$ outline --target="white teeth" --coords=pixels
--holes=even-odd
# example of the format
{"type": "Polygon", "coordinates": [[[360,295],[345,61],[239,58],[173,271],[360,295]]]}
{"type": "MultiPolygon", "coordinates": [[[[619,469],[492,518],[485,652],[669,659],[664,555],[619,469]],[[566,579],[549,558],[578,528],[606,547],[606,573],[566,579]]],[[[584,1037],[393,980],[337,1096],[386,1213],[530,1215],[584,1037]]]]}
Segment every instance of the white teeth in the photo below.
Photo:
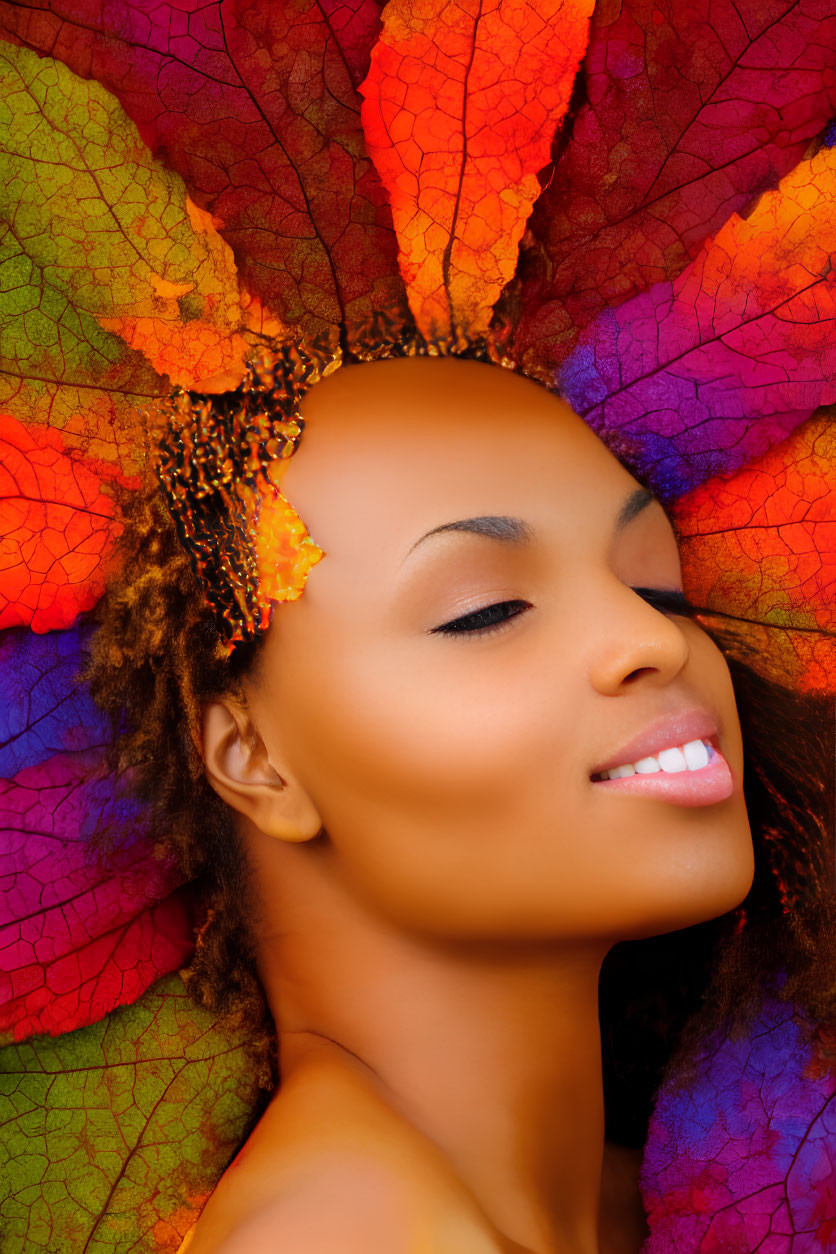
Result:
{"type": "Polygon", "coordinates": [[[683,745],[662,750],[657,756],[647,756],[632,764],[625,764],[601,773],[602,779],[618,779],[638,773],[647,774],[662,772],[671,773],[699,770],[709,763],[709,748],[703,740],[693,740],[683,745]]]}
{"type": "Polygon", "coordinates": [[[652,756],[648,756],[638,760],[635,764],[636,773],[655,773],[661,770],[660,764],[656,758],[652,756]]]}
{"type": "Polygon", "coordinates": [[[682,748],[674,747],[661,751],[658,755],[658,762],[662,771],[670,773],[679,772],[687,769],[687,762],[682,748]]]}
{"type": "Polygon", "coordinates": [[[708,764],[709,758],[708,749],[702,740],[695,740],[687,743],[683,747],[683,753],[689,770],[695,770],[700,769],[708,764]]]}

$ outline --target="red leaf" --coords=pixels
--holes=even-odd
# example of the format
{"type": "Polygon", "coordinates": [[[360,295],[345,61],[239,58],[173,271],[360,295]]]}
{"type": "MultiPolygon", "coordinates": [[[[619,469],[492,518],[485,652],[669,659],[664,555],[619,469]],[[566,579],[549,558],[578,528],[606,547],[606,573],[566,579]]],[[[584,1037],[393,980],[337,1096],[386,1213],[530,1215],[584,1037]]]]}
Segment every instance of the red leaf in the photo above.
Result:
{"type": "Polygon", "coordinates": [[[836,76],[832,52],[836,44],[836,12],[830,0],[755,0],[741,5],[733,0],[625,0],[617,5],[597,4],[583,71],[586,101],[579,110],[548,190],[540,198],[531,219],[531,245],[518,294],[523,316],[513,344],[516,352],[558,365],[572,348],[579,332],[602,310],[679,274],[705,242],[734,212],[743,214],[754,196],[778,182],[805,154],[806,147],[836,112],[836,76]]]}
{"type": "Polygon", "coordinates": [[[105,562],[117,532],[113,498],[104,490],[108,482],[120,476],[113,466],[72,457],[65,451],[59,433],[47,427],[25,428],[17,419],[0,416],[0,628],[26,624],[41,632],[69,626],[80,611],[91,608],[104,590],[105,562]]]}
{"type": "Polygon", "coordinates": [[[376,0],[320,0],[319,7],[326,19],[348,69],[354,86],[358,87],[367,74],[372,50],[380,30],[380,15],[383,5],[376,0]]]}

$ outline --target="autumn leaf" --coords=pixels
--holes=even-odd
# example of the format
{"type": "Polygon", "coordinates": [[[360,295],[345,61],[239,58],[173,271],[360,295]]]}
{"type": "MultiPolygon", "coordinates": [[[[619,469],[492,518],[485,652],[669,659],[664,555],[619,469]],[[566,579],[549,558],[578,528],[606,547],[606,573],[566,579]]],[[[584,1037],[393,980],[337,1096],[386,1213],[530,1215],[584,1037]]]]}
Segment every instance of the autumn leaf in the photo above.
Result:
{"type": "Polygon", "coordinates": [[[836,1080],[829,1065],[816,1066],[816,1046],[806,1025],[787,1004],[769,1002],[746,1035],[708,1047],[685,1085],[672,1078],[660,1089],[649,1131],[642,1169],[642,1190],[650,1231],[642,1254],[666,1254],[680,1250],[695,1254],[749,1254],[753,1251],[805,1250],[805,1254],[825,1254],[832,1250],[833,1218],[836,1213],[836,1177],[832,1155],[836,1125],[836,1080]]]}
{"type": "Polygon", "coordinates": [[[636,462],[662,499],[670,500],[715,474],[732,470],[757,457],[807,419],[818,406],[836,403],[836,284],[832,258],[836,252],[836,149],[824,148],[785,177],[778,188],[764,194],[746,219],[734,215],[679,277],[600,315],[588,328],[560,371],[559,384],[570,403],[605,440],[613,434],[634,444],[636,462]]]}
{"type": "Polygon", "coordinates": [[[378,6],[365,0],[319,5],[312,0],[270,5],[224,2],[186,11],[170,0],[116,0],[103,8],[96,0],[37,0],[25,8],[4,2],[0,8],[0,27],[9,37],[61,61],[81,76],[95,79],[116,96],[152,152],[181,176],[195,204],[209,212],[234,252],[243,286],[285,324],[298,324],[307,330],[368,316],[374,308],[403,300],[390,209],[364,148],[355,87],[378,23],[378,6]]]}
{"type": "Polygon", "coordinates": [[[17,629],[0,635],[0,775],[0,888],[0,1033],[22,1037],[37,1032],[61,1032],[95,1020],[144,991],[158,976],[180,966],[189,957],[193,943],[188,902],[177,890],[182,881],[170,855],[150,844],[139,804],[115,795],[116,781],[103,769],[102,750],[109,737],[106,720],[77,678],[90,629],[38,635],[17,629]]]}
{"type": "Polygon", "coordinates": [[[26,421],[47,423],[62,432],[67,445],[123,467],[128,473],[137,469],[136,454],[144,447],[137,408],[165,390],[163,383],[140,353],[132,352],[115,336],[105,332],[93,318],[74,309],[66,294],[44,282],[43,274],[7,228],[0,223],[0,401],[4,410],[26,421]]]}
{"type": "Polygon", "coordinates": [[[326,19],[355,87],[359,87],[369,69],[371,51],[380,31],[380,16],[384,0],[321,0],[319,7],[326,19]]]}
{"type": "Polygon", "coordinates": [[[509,296],[517,324],[511,350],[524,361],[556,367],[567,357],[582,330],[606,308],[617,305],[657,284],[674,280],[734,213],[746,217],[751,202],[775,184],[807,155],[807,148],[836,113],[836,78],[833,73],[833,50],[836,45],[836,10],[828,1],[764,0],[743,7],[734,0],[626,0],[597,4],[581,74],[579,104],[549,184],[535,207],[523,248],[520,277],[509,296]]]}
{"type": "Polygon", "coordinates": [[[34,426],[29,430],[13,418],[0,416],[0,627],[27,625],[40,632],[69,627],[81,611],[91,608],[103,593],[108,558],[121,525],[116,521],[114,500],[107,487],[120,477],[113,466],[69,456],[58,432],[48,427],[34,426]]]}
{"type": "Polygon", "coordinates": [[[59,62],[8,44],[0,44],[0,148],[3,152],[0,211],[6,254],[3,269],[12,298],[3,302],[12,338],[11,355],[20,372],[57,377],[63,369],[64,340],[86,383],[127,363],[128,355],[94,327],[117,334],[129,347],[140,350],[156,372],[187,386],[241,359],[246,345],[236,333],[242,320],[232,253],[215,230],[210,217],[189,203],[181,179],[152,158],[137,130],[114,97],[96,83],[80,79],[59,62]],[[47,308],[41,308],[40,293],[47,295],[47,308]]]}
{"type": "Polygon", "coordinates": [[[135,801],[120,796],[99,752],[60,754],[20,771],[14,778],[0,783],[0,1034],[18,1039],[39,1032],[60,1033],[102,1017],[116,1006],[134,1000],[151,982],[186,962],[193,948],[192,925],[187,899],[174,891],[184,882],[172,854],[148,841],[141,809],[135,801]]]}
{"type": "Polygon", "coordinates": [[[93,702],[87,689],[77,678],[90,632],[87,627],[68,631],[55,631],[40,635],[21,629],[5,631],[0,636],[0,778],[9,779],[25,766],[34,766],[61,752],[76,752],[103,747],[108,738],[108,723],[105,715],[93,702]]]}
{"type": "Polygon", "coordinates": [[[780,444],[736,473],[712,479],[676,501],[670,510],[679,542],[685,588],[693,601],[733,616],[731,623],[754,650],[757,667],[804,691],[836,693],[836,419],[826,412],[810,420],[780,444]]]}
{"type": "Polygon", "coordinates": [[[373,51],[370,73],[360,89],[365,99],[361,114],[367,146],[388,192],[399,244],[399,261],[415,321],[428,338],[472,337],[487,331],[493,305],[516,268],[519,241],[540,186],[536,173],[548,163],[551,140],[565,113],[578,66],[586,45],[592,0],[469,0],[442,6],[430,0],[389,0],[383,15],[383,31],[373,51]]]}
{"type": "Polygon", "coordinates": [[[174,975],[156,984],[135,1005],[115,1011],[104,1021],[54,1040],[41,1038],[0,1051],[0,1225],[3,1254],[59,1254],[176,1251],[223,1171],[240,1146],[258,1110],[259,1096],[243,1033],[227,1034],[212,1016],[190,1001],[179,978],[174,975]]]}

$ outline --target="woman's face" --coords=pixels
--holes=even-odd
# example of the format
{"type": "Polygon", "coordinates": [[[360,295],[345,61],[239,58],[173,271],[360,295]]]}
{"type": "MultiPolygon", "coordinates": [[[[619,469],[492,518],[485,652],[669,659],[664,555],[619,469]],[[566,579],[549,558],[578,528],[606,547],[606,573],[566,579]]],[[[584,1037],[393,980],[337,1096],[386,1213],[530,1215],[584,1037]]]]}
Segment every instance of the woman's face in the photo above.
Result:
{"type": "Polygon", "coordinates": [[[263,650],[245,686],[250,713],[271,759],[288,765],[322,818],[328,856],[353,893],[390,920],[432,935],[478,938],[619,939],[678,928],[723,913],[742,900],[752,880],[753,855],[742,791],[742,741],[729,674],[721,653],[696,622],[653,608],[631,588],[682,588],[677,545],[667,516],[654,498],[619,527],[619,514],[640,486],[568,405],[511,371],[466,360],[410,358],[342,368],[306,396],[306,431],[281,486],[326,556],[310,573],[301,599],[275,607],[263,650]],[[716,722],[718,746],[731,768],[734,789],[724,800],[689,805],[596,782],[590,776],[602,763],[633,761],[640,754],[618,754],[654,721],[696,707],[716,722]],[[438,630],[456,620],[469,629],[492,619],[464,617],[505,602],[488,630],[438,630]]]}

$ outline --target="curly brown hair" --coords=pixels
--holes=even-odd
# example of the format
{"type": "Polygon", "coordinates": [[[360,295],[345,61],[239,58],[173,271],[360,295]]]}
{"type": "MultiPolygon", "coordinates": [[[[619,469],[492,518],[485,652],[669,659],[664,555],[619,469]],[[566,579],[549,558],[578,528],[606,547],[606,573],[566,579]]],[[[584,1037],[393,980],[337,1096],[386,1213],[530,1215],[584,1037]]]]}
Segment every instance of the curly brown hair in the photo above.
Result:
{"type": "MultiPolygon", "coordinates": [[[[626,1145],[643,1142],[652,1095],[687,1022],[691,1040],[744,1021],[764,993],[775,989],[821,1019],[836,1016],[836,914],[833,894],[834,724],[831,700],[802,695],[760,674],[735,627],[718,626],[719,611],[692,609],[712,616],[704,625],[726,655],[735,688],[745,745],[745,794],[755,842],[755,881],[743,907],[722,919],[664,937],[617,946],[606,962],[600,989],[608,1133],[626,1145]]],[[[120,493],[119,569],[90,617],[97,626],[82,679],[113,722],[110,767],[147,803],[152,836],[172,847],[187,878],[198,881],[201,902],[193,959],[186,975],[189,991],[202,1006],[253,1026],[265,1088],[276,1082],[274,1030],[256,970],[253,941],[242,906],[249,898],[247,868],[231,812],[206,781],[200,750],[202,710],[224,693],[243,699],[241,682],[252,666],[265,636],[241,642],[229,653],[155,479],[150,471],[143,489],[120,493]]],[[[456,355],[497,363],[495,346],[482,343],[461,348],[456,355]]],[[[400,340],[378,349],[376,358],[433,350],[400,340]]],[[[642,484],[629,447],[608,442],[610,448],[642,484]]]]}

